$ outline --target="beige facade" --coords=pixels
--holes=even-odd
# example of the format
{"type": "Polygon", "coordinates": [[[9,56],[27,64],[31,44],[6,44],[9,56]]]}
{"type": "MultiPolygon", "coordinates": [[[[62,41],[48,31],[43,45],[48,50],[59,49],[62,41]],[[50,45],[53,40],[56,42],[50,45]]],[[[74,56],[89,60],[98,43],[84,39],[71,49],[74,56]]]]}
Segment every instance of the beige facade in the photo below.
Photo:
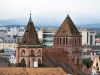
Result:
{"type": "Polygon", "coordinates": [[[16,43],[0,43],[0,49],[16,49],[16,43]]]}
{"type": "Polygon", "coordinates": [[[82,45],[95,45],[95,38],[96,32],[95,32],[90,29],[78,29],[82,36],[82,45]]]}

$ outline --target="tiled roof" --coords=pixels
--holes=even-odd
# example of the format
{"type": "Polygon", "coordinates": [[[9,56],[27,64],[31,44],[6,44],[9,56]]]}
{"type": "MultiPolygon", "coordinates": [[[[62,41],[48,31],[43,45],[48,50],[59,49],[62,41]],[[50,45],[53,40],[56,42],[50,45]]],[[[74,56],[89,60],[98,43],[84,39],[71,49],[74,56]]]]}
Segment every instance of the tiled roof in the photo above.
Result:
{"type": "Polygon", "coordinates": [[[15,67],[1,67],[0,70],[0,75],[67,75],[67,73],[66,73],[60,68],[29,68],[15,67]]]}
{"type": "Polygon", "coordinates": [[[31,15],[27,26],[21,43],[23,45],[40,45],[40,44],[37,33],[36,31],[33,23],[31,19],[30,21],[31,17],[31,15]]]}
{"type": "Polygon", "coordinates": [[[49,67],[60,67],[67,73],[71,73],[72,75],[73,72],[77,72],[77,67],[69,60],[67,54],[63,51],[65,50],[58,48],[60,49],[45,49],[47,48],[43,49],[43,64],[47,65],[49,67]]]}
{"type": "Polygon", "coordinates": [[[60,27],[57,31],[55,35],[56,36],[81,36],[81,35],[78,30],[69,16],[69,14],[65,19],[60,27]]]}

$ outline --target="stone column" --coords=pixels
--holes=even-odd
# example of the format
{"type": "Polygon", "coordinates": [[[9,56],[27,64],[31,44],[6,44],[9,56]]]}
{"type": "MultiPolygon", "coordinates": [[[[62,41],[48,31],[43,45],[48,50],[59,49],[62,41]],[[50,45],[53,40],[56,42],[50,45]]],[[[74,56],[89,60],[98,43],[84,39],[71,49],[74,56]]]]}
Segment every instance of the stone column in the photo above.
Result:
{"type": "Polygon", "coordinates": [[[34,62],[31,56],[30,58],[30,67],[34,67],[34,62]]]}
{"type": "Polygon", "coordinates": [[[26,59],[26,67],[29,67],[29,60],[27,56],[26,59]]]}

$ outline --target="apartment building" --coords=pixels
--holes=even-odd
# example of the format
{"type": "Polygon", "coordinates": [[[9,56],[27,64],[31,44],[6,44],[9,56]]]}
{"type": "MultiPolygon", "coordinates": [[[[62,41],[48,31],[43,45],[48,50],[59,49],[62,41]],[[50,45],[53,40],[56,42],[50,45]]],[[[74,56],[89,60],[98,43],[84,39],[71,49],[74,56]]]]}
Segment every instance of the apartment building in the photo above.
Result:
{"type": "Polygon", "coordinates": [[[7,59],[11,62],[9,63],[15,64],[16,62],[16,58],[14,54],[15,52],[16,51],[11,49],[7,49],[2,52],[0,52],[0,57],[9,58],[7,59]]]}
{"type": "Polygon", "coordinates": [[[96,32],[91,30],[92,29],[78,29],[82,36],[82,45],[95,45],[95,38],[96,32]]]}
{"type": "Polygon", "coordinates": [[[23,36],[25,29],[22,25],[21,27],[17,28],[18,27],[10,28],[9,28],[7,32],[8,32],[8,36],[10,37],[17,36],[23,36]]]}
{"type": "Polygon", "coordinates": [[[53,44],[53,37],[55,34],[57,30],[57,28],[40,28],[40,30],[38,32],[38,37],[40,41],[43,45],[52,46],[53,44]]]}
{"type": "Polygon", "coordinates": [[[1,37],[1,40],[0,45],[0,49],[16,49],[16,38],[12,37],[6,37],[2,39],[1,37]]]}

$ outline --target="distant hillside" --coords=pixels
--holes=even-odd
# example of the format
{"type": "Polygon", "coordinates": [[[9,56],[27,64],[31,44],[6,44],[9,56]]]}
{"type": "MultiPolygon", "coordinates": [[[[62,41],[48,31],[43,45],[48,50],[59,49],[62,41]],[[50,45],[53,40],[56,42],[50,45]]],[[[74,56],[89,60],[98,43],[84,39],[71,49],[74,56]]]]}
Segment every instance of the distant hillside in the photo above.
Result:
{"type": "MultiPolygon", "coordinates": [[[[52,26],[59,27],[62,23],[66,17],[68,15],[66,13],[56,12],[43,12],[45,13],[40,13],[36,15],[32,15],[32,19],[34,24],[36,25],[34,26],[52,26]]],[[[94,16],[90,16],[83,14],[76,13],[78,14],[74,13],[71,13],[70,16],[75,24],[75,25],[81,27],[79,26],[84,27],[92,27],[90,26],[95,27],[97,26],[100,27],[100,18],[99,17],[97,18],[92,17],[94,16]]],[[[1,26],[8,25],[17,25],[15,26],[20,25],[25,25],[26,26],[28,22],[29,18],[29,15],[28,17],[26,16],[27,17],[14,18],[14,19],[0,20],[0,24],[1,26]]]]}

